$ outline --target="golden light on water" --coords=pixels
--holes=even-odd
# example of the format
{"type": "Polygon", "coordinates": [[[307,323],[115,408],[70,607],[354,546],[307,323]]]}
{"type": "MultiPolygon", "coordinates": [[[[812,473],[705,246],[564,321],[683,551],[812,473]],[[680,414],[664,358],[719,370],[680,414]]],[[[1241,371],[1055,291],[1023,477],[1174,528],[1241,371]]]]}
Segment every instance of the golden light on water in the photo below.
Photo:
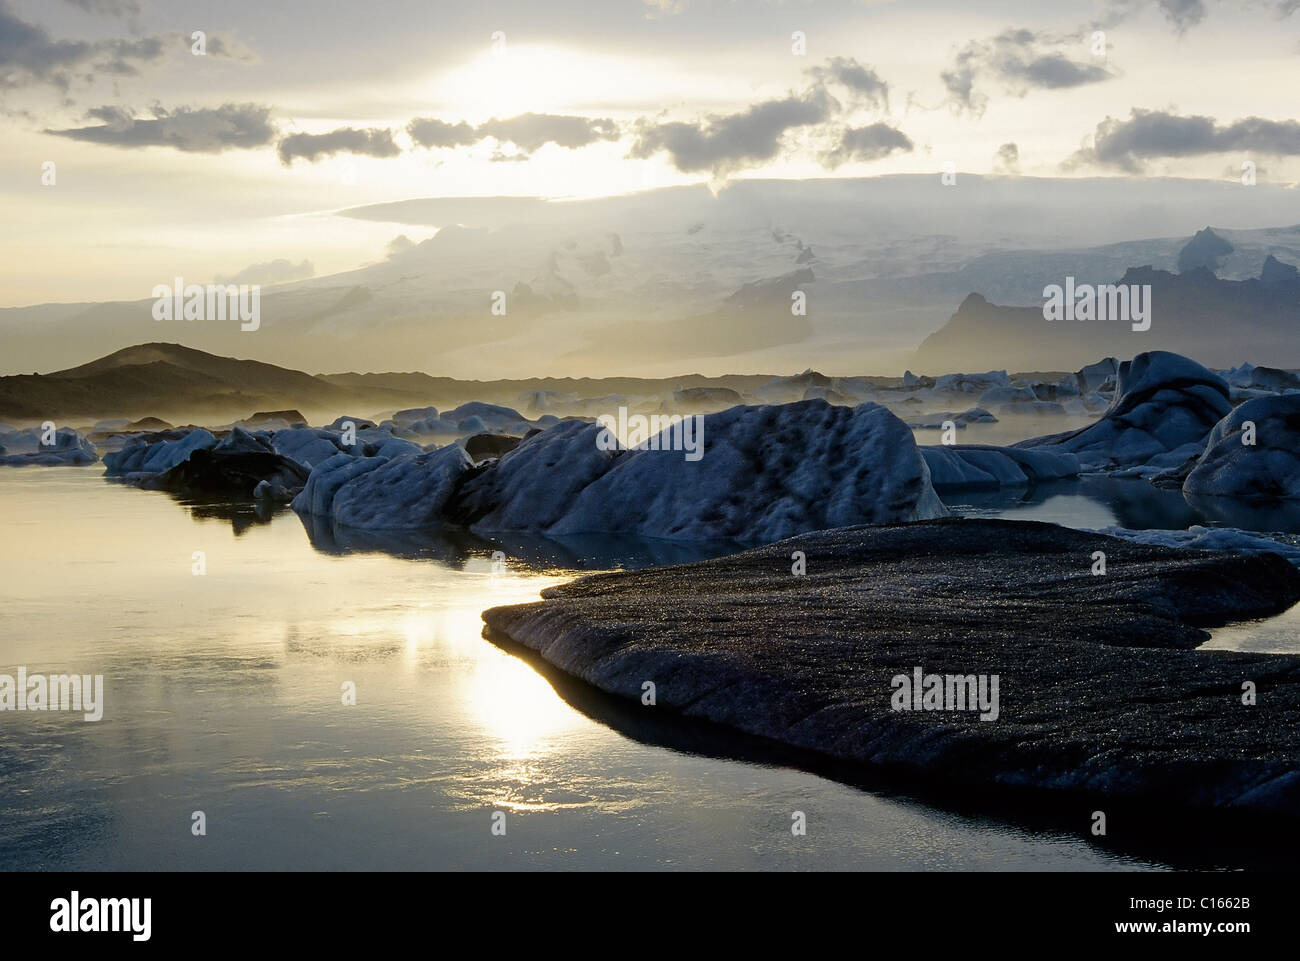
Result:
{"type": "Polygon", "coordinates": [[[545,679],[519,658],[493,647],[483,636],[482,611],[493,606],[537,600],[541,589],[567,578],[512,575],[508,572],[494,573],[488,569],[464,580],[452,606],[429,601],[420,612],[406,614],[396,626],[403,639],[407,666],[425,671],[427,656],[433,651],[474,666],[456,695],[469,715],[469,720],[497,742],[496,749],[502,758],[523,759],[541,755],[549,738],[580,727],[584,721],[569,708],[545,679]]]}
{"type": "Polygon", "coordinates": [[[545,679],[519,659],[507,655],[480,665],[468,681],[466,700],[474,719],[487,735],[498,739],[500,755],[511,758],[530,758],[546,753],[546,744],[556,736],[582,727],[585,722],[559,696],[545,679]]]}

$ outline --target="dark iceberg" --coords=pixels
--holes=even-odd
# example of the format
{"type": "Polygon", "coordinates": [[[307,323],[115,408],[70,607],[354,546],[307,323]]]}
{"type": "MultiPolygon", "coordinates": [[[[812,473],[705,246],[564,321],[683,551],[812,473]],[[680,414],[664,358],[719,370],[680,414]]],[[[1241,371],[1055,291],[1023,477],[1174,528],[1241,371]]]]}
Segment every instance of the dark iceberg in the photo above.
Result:
{"type": "Polygon", "coordinates": [[[883,527],[857,527],[811,533],[723,558],[653,570],[595,575],[544,591],[541,602],[488,609],[483,615],[489,636],[513,639],[558,668],[611,694],[640,700],[653,682],[659,710],[708,720],[834,759],[935,781],[946,791],[1003,790],[1171,805],[1178,809],[1230,809],[1300,816],[1300,657],[1195,650],[1208,636],[1205,626],[1277,612],[1300,600],[1300,572],[1276,554],[1232,555],[1170,549],[1034,522],[943,519],[883,527]],[[895,680],[920,668],[928,675],[999,677],[1000,709],[990,721],[971,711],[894,709],[895,680]],[[1258,704],[1243,703],[1246,681],[1258,691],[1258,704]],[[1105,553],[1107,573],[1095,574],[1097,551],[1105,553]],[[792,572],[802,556],[806,574],[792,572]]]}

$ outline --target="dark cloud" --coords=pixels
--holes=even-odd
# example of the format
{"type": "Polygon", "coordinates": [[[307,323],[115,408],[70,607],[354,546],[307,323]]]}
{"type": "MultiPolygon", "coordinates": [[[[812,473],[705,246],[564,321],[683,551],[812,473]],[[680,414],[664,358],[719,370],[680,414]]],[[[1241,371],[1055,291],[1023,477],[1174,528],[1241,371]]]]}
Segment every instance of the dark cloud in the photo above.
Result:
{"type": "Polygon", "coordinates": [[[914,143],[899,130],[884,123],[876,123],[865,127],[845,129],[835,148],[822,154],[821,159],[824,164],[832,169],[848,162],[878,160],[897,150],[912,151],[914,143]]]}
{"type": "Polygon", "coordinates": [[[1070,88],[1111,79],[1114,75],[1101,64],[1084,58],[1072,59],[1066,51],[1077,50],[1086,54],[1087,48],[1080,39],[1047,36],[1025,29],[1010,29],[988,40],[972,41],[956,53],[951,65],[939,75],[948,92],[948,100],[956,109],[982,113],[987,103],[987,95],[977,89],[977,81],[986,76],[1016,96],[1023,96],[1033,89],[1057,89],[1070,88]]]}
{"type": "Polygon", "coordinates": [[[1011,174],[1019,174],[1019,154],[1018,145],[1012,141],[1001,145],[996,152],[994,160],[994,168],[1000,172],[1011,174]]]}
{"type": "Polygon", "coordinates": [[[94,41],[54,40],[42,26],[25,22],[16,15],[7,0],[0,0],[0,85],[11,87],[50,84],[66,91],[75,80],[91,81],[96,73],[120,76],[137,74],[139,66],[161,59],[164,51],[164,39],[159,37],[94,41]]]}
{"type": "Polygon", "coordinates": [[[269,119],[270,107],[249,104],[226,104],[217,108],[180,108],[170,111],[155,105],[152,117],[140,118],[126,108],[106,106],[89,110],[88,116],[103,123],[85,127],[45,131],[51,134],[77,140],[126,148],[165,146],[188,152],[218,152],[228,149],[250,149],[270,144],[278,132],[269,119]]]}
{"type": "Polygon", "coordinates": [[[1175,25],[1179,32],[1184,32],[1191,27],[1200,23],[1206,15],[1206,8],[1201,0],[1158,0],[1158,5],[1168,20],[1175,25]]]}
{"type": "Polygon", "coordinates": [[[630,155],[643,160],[662,152],[667,154],[676,168],[683,172],[709,171],[717,175],[760,164],[776,157],[781,149],[783,135],[789,130],[821,123],[830,118],[839,106],[824,88],[818,87],[803,94],[759,103],[740,113],[710,117],[699,123],[673,122],[641,122],[630,155]]]}
{"type": "Polygon", "coordinates": [[[548,143],[571,149],[583,147],[599,141],[615,141],[621,136],[617,125],[613,120],[576,116],[528,113],[505,119],[494,118],[476,127],[464,122],[453,124],[434,118],[418,118],[408,123],[407,132],[418,146],[443,148],[475,144],[490,137],[500,142],[513,144],[522,152],[515,154],[494,153],[493,160],[521,160],[548,143]]]}
{"type": "Polygon", "coordinates": [[[1067,167],[1084,163],[1117,168],[1133,173],[1141,172],[1147,160],[1162,158],[1183,158],[1231,152],[1239,152],[1275,156],[1300,156],[1300,122],[1292,120],[1276,121],[1251,116],[1223,126],[1208,116],[1180,116],[1161,111],[1134,109],[1127,121],[1108,117],[1097,126],[1090,146],[1078,152],[1067,163],[1067,167]]]}
{"type": "Polygon", "coordinates": [[[272,261],[251,265],[232,275],[215,277],[215,282],[219,284],[254,284],[267,286],[312,278],[315,273],[314,264],[308,259],[296,264],[287,259],[281,258],[272,261]]]}
{"type": "MultiPolygon", "coordinates": [[[[1108,0],[1096,25],[1102,27],[1111,27],[1130,19],[1145,10],[1155,7],[1180,35],[1204,21],[1209,11],[1205,0],[1108,0]]],[[[1253,16],[1260,6],[1269,7],[1277,18],[1286,18],[1300,9],[1300,0],[1237,0],[1229,5],[1249,16],[1253,16]]]]}
{"type": "Polygon", "coordinates": [[[481,139],[472,126],[464,122],[452,124],[434,118],[416,118],[407,125],[407,133],[418,146],[433,148],[446,148],[464,145],[472,145],[481,139]]]}
{"type": "Polygon", "coordinates": [[[398,155],[400,150],[393,138],[393,131],[381,128],[364,129],[345,127],[322,134],[296,133],[286,137],[279,142],[278,151],[281,162],[288,167],[298,157],[314,162],[321,157],[343,152],[378,157],[389,157],[398,155]]]}
{"type": "Polygon", "coordinates": [[[871,67],[861,64],[855,58],[833,57],[825,65],[812,68],[807,72],[819,82],[836,84],[850,91],[855,102],[866,103],[879,110],[888,111],[889,87],[871,67]]]}

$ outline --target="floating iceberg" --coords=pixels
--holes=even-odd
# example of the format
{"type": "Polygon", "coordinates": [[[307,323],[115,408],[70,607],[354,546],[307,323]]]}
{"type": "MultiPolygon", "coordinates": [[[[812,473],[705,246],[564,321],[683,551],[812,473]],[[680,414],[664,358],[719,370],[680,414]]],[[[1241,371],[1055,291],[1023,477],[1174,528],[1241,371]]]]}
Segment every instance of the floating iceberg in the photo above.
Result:
{"type": "Polygon", "coordinates": [[[479,533],[523,531],[559,536],[583,533],[616,533],[686,540],[772,541],[802,531],[854,524],[888,524],[946,515],[931,485],[928,469],[906,425],[885,408],[872,403],[850,408],[815,400],[782,405],[738,407],[702,417],[702,457],[691,461],[679,450],[632,449],[604,450],[598,442],[603,426],[569,421],[528,439],[480,473],[466,479],[447,508],[447,518],[479,533]]]}
{"type": "Polygon", "coordinates": [[[928,466],[932,483],[936,490],[967,490],[1025,486],[1035,482],[1073,477],[1079,474],[1079,459],[1071,453],[978,445],[921,446],[920,451],[928,466]]]}
{"type": "Polygon", "coordinates": [[[1077,454],[1083,470],[1104,471],[1140,466],[1189,444],[1203,443],[1211,430],[1229,411],[1228,387],[1222,378],[1192,360],[1170,352],[1154,351],[1141,354],[1121,365],[1115,399],[1098,422],[1073,431],[1026,440],[1012,446],[1021,449],[1037,449],[1077,454]]]}
{"type": "Polygon", "coordinates": [[[451,495],[460,476],[474,465],[469,455],[458,445],[449,445],[438,450],[413,456],[393,458],[374,457],[356,458],[341,454],[323,462],[313,470],[302,490],[291,503],[295,511],[331,519],[340,525],[375,530],[418,529],[441,522],[441,509],[451,495]]]}
{"type": "Polygon", "coordinates": [[[1222,496],[1253,501],[1300,500],[1300,394],[1286,394],[1249,400],[1237,407],[1214,427],[1204,451],[1185,479],[1182,489],[1185,495],[1222,496]]]}
{"type": "Polygon", "coordinates": [[[95,446],[75,429],[66,427],[54,429],[51,433],[38,426],[21,430],[9,428],[8,432],[0,433],[0,466],[82,466],[93,463],[99,459],[95,446]],[[46,444],[41,442],[46,437],[53,442],[46,444]]]}

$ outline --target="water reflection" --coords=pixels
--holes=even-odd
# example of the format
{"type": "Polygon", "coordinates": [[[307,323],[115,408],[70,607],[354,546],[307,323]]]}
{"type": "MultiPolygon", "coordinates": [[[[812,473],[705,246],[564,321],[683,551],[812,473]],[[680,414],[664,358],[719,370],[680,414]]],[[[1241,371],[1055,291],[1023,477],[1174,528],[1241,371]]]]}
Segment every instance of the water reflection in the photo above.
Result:
{"type": "Polygon", "coordinates": [[[506,564],[536,571],[633,569],[684,563],[716,557],[742,550],[745,546],[731,541],[690,542],[617,535],[593,534],[552,537],[516,533],[482,536],[458,528],[434,527],[418,530],[378,531],[344,527],[327,518],[301,514],[300,519],[313,548],[327,554],[382,553],[401,558],[433,560],[457,569],[466,569],[500,551],[506,564]]]}
{"type": "Polygon", "coordinates": [[[161,491],[196,520],[217,520],[229,522],[236,536],[242,535],[256,526],[268,524],[279,514],[289,510],[287,506],[269,501],[238,497],[225,497],[209,494],[198,495],[172,491],[161,491]]]}
{"type": "Polygon", "coordinates": [[[1257,504],[1235,499],[1200,495],[1185,495],[1190,503],[1210,524],[1228,527],[1236,527],[1252,531],[1300,533],[1300,504],[1294,501],[1269,504],[1257,504]]]}
{"type": "MultiPolygon", "coordinates": [[[[684,754],[800,770],[943,816],[953,816],[994,829],[1010,829],[1044,839],[1069,837],[1078,831],[1078,811],[1091,803],[1085,795],[1045,796],[1038,792],[996,788],[981,790],[967,786],[955,794],[941,776],[929,777],[844,762],[697,718],[644,708],[636,701],[610,695],[556,668],[531,649],[484,628],[484,638],[531,666],[574,710],[638,742],[684,754]]],[[[1171,812],[1166,805],[1135,804],[1112,798],[1107,811],[1120,812],[1127,830],[1092,841],[1114,855],[1182,869],[1230,868],[1275,869],[1294,867],[1300,857],[1300,842],[1284,819],[1206,811],[1171,812]],[[1190,831],[1199,839],[1193,848],[1186,843],[1190,831]]]]}
{"type": "Polygon", "coordinates": [[[1231,499],[1185,496],[1181,491],[1157,488],[1140,478],[1115,478],[1103,475],[1086,475],[1076,478],[1037,483],[1026,488],[1008,488],[986,491],[963,491],[940,494],[944,504],[956,513],[972,516],[1041,520],[1073,527],[1092,529],[1114,526],[1138,530],[1184,530],[1192,526],[1223,526],[1261,532],[1300,533],[1300,503],[1258,506],[1231,499]]]}
{"type": "Polygon", "coordinates": [[[331,529],[319,540],[287,511],[249,502],[168,498],[78,472],[0,474],[0,598],[5,610],[0,661],[44,671],[104,673],[107,711],[101,723],[23,713],[1,726],[0,868],[163,870],[501,868],[1094,869],[1133,865],[1133,859],[1069,829],[1043,832],[876,795],[762,756],[709,747],[709,734],[646,734],[646,716],[590,714],[528,662],[483,641],[480,614],[485,607],[530,601],[580,568],[685,561],[721,549],[650,542],[599,545],[602,539],[477,539],[449,532],[358,541],[331,529]],[[792,842],[788,812],[797,808],[828,827],[792,842]],[[496,809],[512,811],[509,836],[488,840],[488,817],[496,809]],[[196,844],[188,814],[201,808],[216,829],[196,844]],[[342,683],[356,683],[357,705],[341,704],[342,683]],[[190,555],[206,552],[206,574],[195,576],[190,555]],[[512,558],[502,573],[491,565],[493,548],[512,558]]]}

